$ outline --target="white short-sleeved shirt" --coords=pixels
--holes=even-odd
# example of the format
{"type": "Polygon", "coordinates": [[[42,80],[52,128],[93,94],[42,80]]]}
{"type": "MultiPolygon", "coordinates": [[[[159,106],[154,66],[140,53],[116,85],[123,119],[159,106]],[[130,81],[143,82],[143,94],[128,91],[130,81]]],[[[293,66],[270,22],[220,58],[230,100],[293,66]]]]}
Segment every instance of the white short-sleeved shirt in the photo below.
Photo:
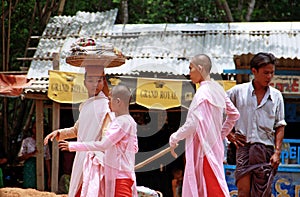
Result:
{"type": "Polygon", "coordinates": [[[268,88],[260,104],[261,105],[257,105],[257,99],[254,88],[251,81],[243,84],[239,84],[227,91],[227,94],[239,111],[241,115],[239,119],[236,123],[235,128],[236,132],[245,135],[247,138],[247,142],[254,143],[262,143],[266,145],[274,145],[274,139],[275,129],[280,126],[284,126],[286,125],[284,110],[284,103],[282,95],[280,91],[270,86],[268,88]]]}
{"type": "MultiPolygon", "coordinates": [[[[22,156],[22,155],[34,152],[36,149],[36,141],[35,139],[31,137],[29,137],[25,138],[22,142],[22,144],[20,150],[18,154],[18,156],[22,156]]],[[[48,145],[44,145],[44,156],[45,160],[49,160],[51,159],[49,147],[48,145]]]]}

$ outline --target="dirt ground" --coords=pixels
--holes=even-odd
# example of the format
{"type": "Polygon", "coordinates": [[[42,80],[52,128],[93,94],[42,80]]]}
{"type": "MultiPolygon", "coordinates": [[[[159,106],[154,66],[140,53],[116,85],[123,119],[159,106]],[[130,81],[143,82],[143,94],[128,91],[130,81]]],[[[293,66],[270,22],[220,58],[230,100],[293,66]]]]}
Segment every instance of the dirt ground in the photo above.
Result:
{"type": "Polygon", "coordinates": [[[39,191],[35,189],[26,189],[11,187],[0,188],[0,197],[67,197],[67,195],[66,194],[60,195],[62,194],[58,195],[57,194],[50,192],[45,192],[39,191]]]}

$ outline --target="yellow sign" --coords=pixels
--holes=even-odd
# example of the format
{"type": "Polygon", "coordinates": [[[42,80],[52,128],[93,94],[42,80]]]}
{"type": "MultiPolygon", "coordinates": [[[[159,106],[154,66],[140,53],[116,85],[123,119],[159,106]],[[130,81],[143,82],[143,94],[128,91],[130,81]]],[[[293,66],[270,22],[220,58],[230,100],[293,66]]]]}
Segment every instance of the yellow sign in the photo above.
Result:
{"type": "Polygon", "coordinates": [[[85,101],[88,97],[87,91],[84,85],[84,74],[79,73],[65,72],[50,70],[49,71],[49,79],[48,96],[50,99],[60,103],[79,103],[85,101]]]}
{"type": "Polygon", "coordinates": [[[223,87],[225,91],[229,90],[231,88],[236,85],[236,81],[228,80],[217,80],[218,83],[223,87]]]}
{"type": "MultiPolygon", "coordinates": [[[[229,90],[231,88],[236,85],[236,81],[228,80],[216,80],[216,82],[217,82],[223,87],[225,91],[229,90]]],[[[200,88],[199,87],[199,83],[196,84],[196,89],[200,88]]]]}
{"type": "Polygon", "coordinates": [[[144,106],[148,108],[159,109],[166,109],[180,106],[181,105],[182,83],[181,81],[161,80],[160,78],[159,80],[155,79],[146,79],[138,78],[137,80],[136,95],[136,103],[140,105],[144,106]]]}

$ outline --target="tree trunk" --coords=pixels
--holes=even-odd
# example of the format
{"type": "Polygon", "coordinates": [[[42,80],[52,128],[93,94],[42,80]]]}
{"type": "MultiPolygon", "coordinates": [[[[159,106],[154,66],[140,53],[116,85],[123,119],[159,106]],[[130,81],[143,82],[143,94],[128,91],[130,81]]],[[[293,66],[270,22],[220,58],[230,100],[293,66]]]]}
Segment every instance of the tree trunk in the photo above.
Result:
{"type": "Polygon", "coordinates": [[[2,63],[2,67],[3,65],[2,71],[5,71],[5,64],[6,60],[5,59],[6,55],[5,54],[6,50],[5,41],[6,40],[5,37],[5,25],[4,20],[5,22],[4,7],[4,0],[2,0],[2,59],[3,57],[2,63]]]}
{"type": "Polygon", "coordinates": [[[128,0],[122,0],[121,4],[122,8],[122,11],[123,15],[122,13],[123,18],[123,20],[122,18],[123,24],[127,24],[128,22],[128,0]]]}
{"type": "Polygon", "coordinates": [[[46,26],[46,25],[48,22],[50,18],[53,11],[57,10],[58,6],[58,3],[55,2],[55,0],[47,0],[43,8],[41,8],[40,2],[39,0],[35,1],[37,2],[39,14],[39,20],[42,27],[46,26]],[[49,2],[50,1],[52,2],[49,2]]]}
{"type": "Polygon", "coordinates": [[[239,0],[238,3],[238,10],[241,14],[243,8],[244,0],[239,0]]]}
{"type": "Polygon", "coordinates": [[[49,8],[47,5],[47,3],[45,6],[43,10],[43,16],[44,14],[43,18],[42,23],[43,21],[42,25],[45,26],[46,26],[46,25],[48,22],[51,16],[53,10],[54,12],[55,8],[55,0],[52,0],[49,8]]]}
{"type": "MultiPolygon", "coordinates": [[[[28,49],[30,42],[33,29],[34,25],[35,17],[37,15],[35,15],[37,7],[37,3],[36,2],[34,8],[31,19],[30,28],[27,41],[25,49],[24,57],[27,57],[28,49]]],[[[25,61],[22,62],[23,66],[25,66],[25,61]]]]}
{"type": "Polygon", "coordinates": [[[231,13],[230,9],[226,0],[216,0],[216,3],[217,7],[218,7],[223,10],[224,10],[226,14],[226,18],[227,22],[232,22],[234,21],[231,13]]]}
{"type": "Polygon", "coordinates": [[[112,7],[112,0],[107,0],[107,3],[108,7],[112,7]]]}
{"type": "Polygon", "coordinates": [[[256,1],[255,0],[251,0],[248,7],[248,11],[246,16],[246,20],[248,23],[251,19],[251,16],[253,12],[255,5],[256,1]]]}
{"type": "Polygon", "coordinates": [[[12,1],[10,0],[9,3],[9,14],[8,23],[7,38],[7,49],[5,61],[5,66],[7,72],[9,69],[10,52],[10,39],[11,23],[11,19],[12,5],[12,1]]]}
{"type": "Polygon", "coordinates": [[[64,10],[64,8],[66,0],[60,0],[59,5],[58,12],[58,16],[61,16],[64,10]]]}

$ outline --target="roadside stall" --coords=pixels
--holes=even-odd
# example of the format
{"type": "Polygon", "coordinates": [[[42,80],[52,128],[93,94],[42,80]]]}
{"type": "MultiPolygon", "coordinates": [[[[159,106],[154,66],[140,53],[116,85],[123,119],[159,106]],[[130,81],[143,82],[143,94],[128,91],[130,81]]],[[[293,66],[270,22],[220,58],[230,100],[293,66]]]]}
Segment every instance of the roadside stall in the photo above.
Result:
{"type": "MultiPolygon", "coordinates": [[[[272,192],[273,196],[300,196],[300,138],[297,133],[297,129],[300,125],[300,76],[300,60],[287,58],[277,58],[278,64],[271,85],[281,91],[284,99],[285,107],[285,118],[287,125],[285,128],[285,136],[283,142],[281,154],[281,163],[272,185],[272,192]]],[[[236,66],[236,70],[224,70],[224,73],[237,73],[237,84],[240,83],[246,82],[252,79],[249,62],[254,55],[252,53],[239,55],[234,56],[234,61],[236,66]]],[[[234,171],[235,171],[234,159],[231,159],[231,163],[225,165],[226,178],[229,188],[231,196],[237,196],[237,188],[235,185],[234,171]]],[[[233,153],[229,156],[232,157],[233,153]]]]}
{"type": "MultiPolygon", "coordinates": [[[[83,71],[66,63],[66,55],[70,50],[69,44],[78,38],[88,36],[104,42],[108,42],[119,48],[128,58],[120,70],[112,68],[106,70],[107,80],[110,86],[120,83],[128,85],[134,94],[130,107],[130,111],[138,123],[140,148],[142,154],[138,156],[137,163],[141,162],[167,147],[169,134],[173,132],[184,122],[189,104],[196,90],[186,77],[188,73],[188,58],[193,56],[196,52],[205,53],[210,56],[215,67],[212,71],[220,76],[214,79],[222,81],[221,77],[224,68],[234,68],[231,56],[239,52],[254,52],[267,49],[278,49],[280,54],[290,51],[292,55],[298,53],[298,47],[292,48],[292,44],[297,43],[298,22],[275,23],[230,23],[210,24],[206,23],[200,24],[115,24],[118,9],[98,13],[78,12],[73,16],[60,16],[52,17],[42,35],[33,37],[38,40],[40,44],[29,48],[36,48],[34,56],[19,59],[31,62],[27,75],[27,79],[33,79],[31,85],[24,89],[24,98],[35,102],[37,120],[38,124],[38,147],[41,147],[44,134],[51,132],[43,129],[45,115],[44,111],[48,110],[49,123],[52,123],[52,130],[65,127],[72,126],[72,121],[77,119],[79,103],[86,99],[86,90],[82,84],[83,76],[83,71]],[[281,53],[282,48],[287,49],[281,53]]],[[[152,184],[140,184],[156,189],[152,185],[169,189],[170,185],[163,181],[170,180],[172,166],[164,161],[175,161],[170,154],[166,155],[141,168],[137,173],[149,175],[140,178],[152,184]]],[[[52,147],[52,183],[51,190],[56,192],[61,160],[54,140],[52,147]]],[[[230,72],[229,78],[237,77],[237,81],[243,80],[249,73],[235,75],[230,72]]],[[[228,89],[234,81],[225,82],[219,81],[228,89]]],[[[43,162],[38,162],[38,172],[43,171],[43,162]]],[[[183,165],[183,157],[173,165],[183,165]]],[[[38,189],[44,189],[43,181],[39,181],[38,189]]],[[[42,180],[44,174],[38,173],[38,180],[42,180]]],[[[42,149],[40,148],[38,157],[42,160],[42,149]]]]}

